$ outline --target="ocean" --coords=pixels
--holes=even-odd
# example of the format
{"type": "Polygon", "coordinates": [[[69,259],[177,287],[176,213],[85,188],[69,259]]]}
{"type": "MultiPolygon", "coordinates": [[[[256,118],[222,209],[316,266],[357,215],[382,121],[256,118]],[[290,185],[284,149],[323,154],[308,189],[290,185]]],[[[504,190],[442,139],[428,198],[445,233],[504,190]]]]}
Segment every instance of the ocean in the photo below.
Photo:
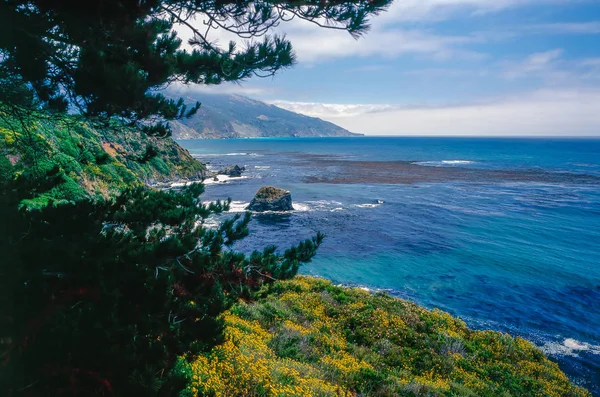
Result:
{"type": "Polygon", "coordinates": [[[231,212],[242,212],[260,186],[272,185],[292,191],[295,212],[255,214],[250,228],[251,234],[234,248],[245,252],[271,244],[283,249],[320,231],[328,236],[314,260],[301,268],[301,273],[328,278],[337,283],[383,290],[431,308],[437,307],[463,319],[472,328],[497,330],[528,339],[545,351],[575,382],[600,397],[600,140],[586,139],[415,138],[357,137],[349,138],[303,138],[178,141],[184,147],[213,170],[236,164],[247,168],[242,178],[225,178],[218,182],[208,181],[204,201],[230,197],[233,201],[231,212]]]}

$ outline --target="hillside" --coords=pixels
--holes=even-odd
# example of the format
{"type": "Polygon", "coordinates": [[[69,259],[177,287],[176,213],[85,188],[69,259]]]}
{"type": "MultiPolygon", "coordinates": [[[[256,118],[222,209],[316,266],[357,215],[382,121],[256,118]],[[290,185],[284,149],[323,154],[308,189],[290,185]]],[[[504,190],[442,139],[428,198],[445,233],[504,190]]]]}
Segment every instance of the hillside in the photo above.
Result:
{"type": "MultiPolygon", "coordinates": [[[[196,115],[191,118],[172,122],[173,138],[178,139],[204,139],[227,138],[264,137],[287,137],[348,136],[358,135],[329,122],[288,111],[273,105],[238,95],[207,94],[180,94],[190,104],[200,101],[202,106],[196,115]]],[[[172,94],[173,97],[178,97],[179,94],[172,94]]]]}
{"type": "Polygon", "coordinates": [[[326,280],[296,276],[294,280],[278,282],[254,303],[240,302],[222,316],[226,324],[225,343],[191,362],[180,360],[179,371],[190,380],[186,396],[206,395],[227,396],[417,396],[545,397],[550,396],[562,397],[589,396],[588,392],[571,384],[555,363],[548,360],[541,351],[526,340],[491,331],[476,331],[468,329],[464,322],[438,310],[430,311],[412,303],[381,293],[372,294],[363,290],[338,287],[326,280]]]}
{"type": "Polygon", "coordinates": [[[101,128],[76,120],[67,118],[56,120],[48,118],[32,121],[25,130],[22,125],[6,115],[0,122],[0,168],[9,167],[16,168],[18,173],[29,173],[37,175],[51,175],[61,182],[48,191],[40,192],[24,204],[36,207],[43,205],[49,200],[60,201],[71,201],[86,197],[110,197],[128,187],[180,179],[202,179],[206,168],[170,138],[152,138],[138,131],[121,127],[101,128]]]}

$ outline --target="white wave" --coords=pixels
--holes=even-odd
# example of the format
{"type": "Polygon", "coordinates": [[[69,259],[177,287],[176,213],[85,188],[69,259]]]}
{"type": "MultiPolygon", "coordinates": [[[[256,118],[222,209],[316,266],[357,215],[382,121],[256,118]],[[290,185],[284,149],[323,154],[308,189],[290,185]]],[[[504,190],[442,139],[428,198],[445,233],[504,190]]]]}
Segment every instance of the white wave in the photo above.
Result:
{"type": "Polygon", "coordinates": [[[443,160],[439,161],[424,161],[411,163],[417,165],[431,166],[435,166],[439,167],[449,165],[463,165],[476,163],[474,161],[466,160],[443,160]]]}
{"type": "Polygon", "coordinates": [[[232,201],[230,205],[230,208],[228,212],[233,213],[238,213],[245,212],[247,207],[249,204],[249,202],[239,201],[232,201]]]}
{"type": "Polygon", "coordinates": [[[216,181],[212,178],[207,178],[202,182],[206,185],[219,184],[223,184],[238,180],[248,179],[248,176],[232,177],[227,175],[223,175],[219,174],[217,177],[218,181],[216,181]]]}
{"type": "MultiPolygon", "coordinates": [[[[250,178],[247,176],[233,177],[226,175],[218,175],[218,181],[216,181],[212,178],[207,178],[201,182],[205,185],[220,184],[224,184],[233,181],[246,179],[250,178]]],[[[188,186],[194,183],[201,183],[198,181],[187,181],[183,182],[174,182],[169,184],[169,187],[173,188],[180,187],[188,186]]]]}
{"type": "Polygon", "coordinates": [[[384,201],[378,200],[378,203],[370,203],[360,204],[356,204],[355,207],[362,208],[376,208],[382,205],[384,201]]]}
{"type": "Polygon", "coordinates": [[[292,204],[295,211],[300,212],[306,212],[311,210],[310,206],[306,204],[302,203],[294,203],[292,204]]]}
{"type": "Polygon", "coordinates": [[[444,160],[443,159],[442,164],[469,164],[474,163],[473,161],[465,160],[444,160]]]}
{"type": "Polygon", "coordinates": [[[231,153],[205,153],[207,154],[202,153],[194,154],[193,157],[211,157],[230,156],[263,156],[257,153],[239,152],[233,152],[231,153]]]}
{"type": "Polygon", "coordinates": [[[332,201],[326,200],[317,200],[315,201],[308,201],[307,203],[312,209],[317,210],[331,210],[333,206],[333,208],[339,208],[344,206],[341,202],[330,200],[332,201]]]}
{"type": "Polygon", "coordinates": [[[579,341],[572,338],[566,338],[562,343],[558,342],[549,342],[545,344],[541,347],[542,351],[549,355],[553,355],[568,356],[577,357],[579,352],[588,352],[596,355],[600,355],[600,345],[594,345],[584,342],[579,341]]]}
{"type": "Polygon", "coordinates": [[[189,185],[196,182],[174,182],[169,185],[171,188],[180,187],[188,186],[189,185]]]}
{"type": "MultiPolygon", "coordinates": [[[[384,292],[391,293],[394,291],[390,289],[377,288],[373,287],[368,287],[364,285],[360,284],[348,284],[340,283],[335,285],[336,287],[347,288],[354,288],[362,290],[366,292],[373,293],[384,292]]],[[[316,275],[311,275],[311,277],[320,278],[324,278],[320,276],[315,274],[316,275]]]]}
{"type": "MultiPolygon", "coordinates": [[[[293,203],[294,212],[286,211],[266,211],[261,213],[272,214],[287,214],[295,212],[306,212],[311,210],[310,206],[304,203],[293,203]]],[[[230,205],[230,210],[227,212],[233,213],[237,213],[246,212],[247,208],[250,203],[243,201],[232,201],[230,205]]]]}
{"type": "Polygon", "coordinates": [[[271,169],[271,166],[254,166],[254,168],[260,170],[264,170],[271,169]]]}

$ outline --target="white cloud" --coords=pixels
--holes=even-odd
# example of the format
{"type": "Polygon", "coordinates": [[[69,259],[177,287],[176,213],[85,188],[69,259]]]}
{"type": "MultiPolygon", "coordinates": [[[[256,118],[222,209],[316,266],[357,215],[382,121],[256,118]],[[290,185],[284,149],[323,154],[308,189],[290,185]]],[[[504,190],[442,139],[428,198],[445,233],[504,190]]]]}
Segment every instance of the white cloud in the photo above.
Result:
{"type": "Polygon", "coordinates": [[[600,21],[593,21],[591,22],[565,23],[540,24],[529,26],[525,30],[532,33],[547,34],[600,34],[600,21]]]}
{"type": "MultiPolygon", "coordinates": [[[[312,64],[338,58],[379,56],[383,57],[394,58],[407,54],[414,54],[440,60],[452,58],[471,59],[485,59],[486,54],[469,49],[469,45],[513,37],[517,32],[481,32],[468,35],[450,35],[438,34],[424,26],[432,22],[463,16],[472,16],[501,11],[506,9],[531,5],[569,3],[573,0],[401,0],[393,3],[387,11],[371,18],[372,28],[370,32],[357,40],[344,31],[324,29],[309,22],[297,18],[282,23],[269,33],[287,34],[291,42],[300,62],[312,64]]],[[[557,24],[537,25],[527,28],[518,28],[519,35],[529,32],[559,30],[568,31],[593,31],[600,28],[600,22],[585,24],[557,24]]],[[[230,41],[236,41],[242,49],[247,41],[222,29],[212,29],[208,36],[209,41],[221,47],[227,46],[230,41]]],[[[188,28],[182,27],[177,31],[185,42],[192,36],[188,28]]],[[[199,15],[192,24],[202,28],[205,17],[199,15]]]]}
{"type": "Polygon", "coordinates": [[[566,4],[573,3],[575,0],[401,0],[393,3],[387,12],[374,19],[378,23],[386,23],[402,21],[407,21],[422,22],[443,20],[454,17],[457,15],[468,16],[474,16],[481,15],[513,8],[533,5],[556,4],[566,4]]]}
{"type": "Polygon", "coordinates": [[[299,29],[287,31],[287,35],[292,43],[300,62],[307,62],[311,63],[330,60],[334,58],[379,56],[387,58],[394,58],[406,54],[413,54],[427,56],[436,59],[460,58],[473,59],[481,59],[486,55],[468,49],[464,46],[478,41],[478,37],[462,36],[438,35],[426,30],[388,29],[390,30],[374,29],[365,36],[357,40],[351,37],[348,33],[340,31],[325,31],[315,30],[313,26],[306,25],[299,29]]]}
{"type": "MultiPolygon", "coordinates": [[[[415,54],[427,56],[437,59],[447,59],[453,57],[472,59],[480,59],[486,55],[465,48],[466,45],[481,41],[481,37],[473,36],[462,36],[438,35],[428,30],[422,29],[412,29],[386,28],[384,24],[375,24],[369,33],[358,39],[353,38],[348,32],[321,28],[307,21],[295,19],[287,23],[283,23],[270,33],[285,34],[291,42],[300,62],[310,64],[348,57],[359,57],[378,56],[391,58],[406,54],[415,54]]],[[[208,37],[209,41],[215,45],[222,48],[226,47],[230,41],[235,41],[241,50],[249,42],[221,29],[210,30],[208,37]]],[[[186,44],[192,33],[185,26],[177,29],[179,35],[186,44]]],[[[193,24],[200,25],[203,19],[199,16],[193,24]]],[[[183,46],[189,48],[189,45],[183,46]]]]}
{"type": "Polygon", "coordinates": [[[542,68],[557,59],[561,57],[564,51],[561,49],[556,49],[548,51],[537,53],[532,54],[527,58],[525,63],[528,70],[538,70],[542,68]]]}
{"type": "Polygon", "coordinates": [[[468,78],[491,76],[493,71],[486,67],[479,69],[468,69],[446,68],[426,68],[409,70],[402,72],[403,75],[428,79],[437,79],[441,78],[446,79],[451,78],[470,77],[468,78]]]}
{"type": "Polygon", "coordinates": [[[299,102],[279,100],[269,101],[269,103],[288,110],[314,117],[327,118],[331,119],[339,117],[345,118],[359,116],[366,114],[392,110],[398,107],[393,105],[367,104],[333,104],[309,102],[299,102]]]}
{"type": "Polygon", "coordinates": [[[225,83],[217,85],[184,85],[180,83],[173,83],[169,88],[170,91],[178,95],[192,95],[196,92],[200,93],[217,94],[233,94],[249,96],[258,96],[268,94],[271,92],[265,88],[251,85],[229,83],[225,83]]]}
{"type": "Polygon", "coordinates": [[[548,51],[542,52],[532,54],[520,62],[504,63],[504,78],[513,79],[537,77],[542,80],[545,86],[578,87],[588,87],[597,85],[600,74],[600,58],[565,59],[563,56],[564,52],[561,48],[548,51]]]}
{"type": "MultiPolygon", "coordinates": [[[[348,32],[337,30],[328,30],[317,26],[313,23],[296,18],[281,24],[269,33],[285,34],[291,42],[300,62],[310,64],[338,58],[378,56],[392,58],[407,54],[414,54],[432,57],[434,59],[446,59],[455,57],[470,59],[481,59],[486,55],[466,48],[470,44],[483,42],[484,37],[475,35],[440,35],[424,28],[397,27],[397,22],[436,19],[451,11],[457,11],[467,7],[472,10],[499,10],[519,2],[510,0],[499,0],[493,3],[486,0],[404,0],[393,3],[388,11],[372,18],[372,29],[363,37],[355,40],[348,32]]],[[[236,41],[242,49],[247,41],[222,29],[213,29],[209,31],[208,38],[210,42],[222,48],[228,45],[229,41],[236,41]]],[[[185,43],[192,35],[187,27],[180,27],[176,30],[185,43]]],[[[192,24],[198,27],[202,27],[205,17],[198,15],[192,24]]]]}
{"type": "Polygon", "coordinates": [[[600,91],[565,91],[542,90],[518,96],[477,103],[432,107],[405,107],[394,105],[339,105],[335,104],[293,103],[275,102],[279,106],[298,112],[328,120],[352,131],[377,135],[487,135],[491,136],[548,135],[587,136],[600,136],[600,91]]]}
{"type": "Polygon", "coordinates": [[[553,70],[553,64],[560,59],[564,51],[561,48],[532,54],[523,61],[517,64],[509,66],[504,75],[509,78],[519,78],[530,74],[553,70]]]}

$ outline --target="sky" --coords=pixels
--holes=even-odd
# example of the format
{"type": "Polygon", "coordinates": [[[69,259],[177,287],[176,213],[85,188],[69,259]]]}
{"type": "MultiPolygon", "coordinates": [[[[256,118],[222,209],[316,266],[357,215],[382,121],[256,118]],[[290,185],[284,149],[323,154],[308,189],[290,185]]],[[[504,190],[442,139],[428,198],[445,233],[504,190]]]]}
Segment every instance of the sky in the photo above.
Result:
{"type": "MultiPolygon", "coordinates": [[[[324,29],[305,21],[293,20],[277,26],[276,33],[285,33],[292,43],[298,59],[297,65],[270,78],[252,78],[239,85],[230,84],[196,89],[244,95],[300,113],[333,122],[353,132],[376,135],[585,136],[600,136],[600,0],[396,0],[386,12],[372,18],[370,32],[357,40],[346,32],[324,29]]],[[[232,37],[216,30],[209,39],[218,44],[226,44],[232,37]]]]}

